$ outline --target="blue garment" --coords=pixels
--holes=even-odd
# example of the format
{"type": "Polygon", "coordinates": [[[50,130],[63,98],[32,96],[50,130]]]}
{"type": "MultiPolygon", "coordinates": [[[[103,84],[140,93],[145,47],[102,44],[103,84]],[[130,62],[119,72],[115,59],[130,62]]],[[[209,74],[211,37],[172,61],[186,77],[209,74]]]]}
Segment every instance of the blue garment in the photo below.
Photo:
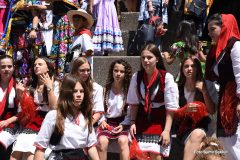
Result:
{"type": "MultiPolygon", "coordinates": [[[[168,19],[167,6],[163,5],[164,3],[164,1],[162,0],[152,0],[152,4],[154,9],[154,15],[161,17],[162,17],[163,23],[169,24],[168,23],[168,19]]],[[[146,22],[150,17],[148,12],[147,1],[148,0],[142,0],[141,3],[140,7],[140,11],[138,20],[141,21],[142,21],[146,22]]]]}

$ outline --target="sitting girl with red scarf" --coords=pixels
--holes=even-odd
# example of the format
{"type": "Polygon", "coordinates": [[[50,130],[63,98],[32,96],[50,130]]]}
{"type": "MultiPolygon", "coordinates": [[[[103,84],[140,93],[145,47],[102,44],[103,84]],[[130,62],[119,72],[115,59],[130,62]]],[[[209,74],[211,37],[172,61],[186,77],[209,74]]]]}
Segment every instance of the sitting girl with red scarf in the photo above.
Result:
{"type": "Polygon", "coordinates": [[[15,81],[13,76],[14,68],[13,61],[12,57],[6,55],[2,55],[0,58],[0,155],[1,159],[5,160],[6,153],[5,152],[8,147],[15,141],[14,135],[16,131],[17,127],[14,123],[17,119],[16,115],[17,113],[18,107],[16,98],[15,81]]]}

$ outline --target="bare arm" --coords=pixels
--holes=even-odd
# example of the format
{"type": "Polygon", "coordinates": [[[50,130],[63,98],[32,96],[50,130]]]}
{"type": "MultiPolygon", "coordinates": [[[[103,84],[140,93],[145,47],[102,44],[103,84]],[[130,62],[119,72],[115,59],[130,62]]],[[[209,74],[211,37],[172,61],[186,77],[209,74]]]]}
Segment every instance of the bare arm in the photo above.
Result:
{"type": "Polygon", "coordinates": [[[98,123],[99,118],[100,120],[101,114],[100,112],[97,112],[93,114],[93,123],[94,125],[97,121],[98,123]]]}
{"type": "Polygon", "coordinates": [[[174,112],[172,111],[167,110],[166,114],[166,118],[165,127],[161,135],[162,139],[162,145],[164,146],[168,146],[170,142],[170,133],[173,119],[174,115],[174,112]]]}
{"type": "Polygon", "coordinates": [[[204,102],[205,102],[208,113],[213,114],[214,114],[216,110],[215,108],[216,108],[214,103],[211,98],[208,92],[205,84],[204,83],[204,82],[197,81],[196,84],[196,88],[203,94],[204,102]]]}
{"type": "Polygon", "coordinates": [[[30,36],[28,37],[33,39],[37,37],[36,31],[35,28],[37,28],[39,19],[38,16],[38,15],[36,10],[32,10],[31,12],[33,16],[32,25],[32,26],[34,29],[30,31],[29,35],[30,36]]]}
{"type": "Polygon", "coordinates": [[[6,120],[0,121],[0,128],[4,128],[8,126],[10,124],[16,121],[17,119],[17,117],[16,116],[12,116],[12,117],[6,120]]]}
{"type": "Polygon", "coordinates": [[[163,52],[162,55],[163,53],[163,57],[166,61],[168,65],[171,65],[174,61],[176,57],[175,56],[171,56],[169,52],[163,52]]]}
{"type": "Polygon", "coordinates": [[[34,160],[44,160],[44,155],[45,149],[36,149],[34,157],[34,160]]]}
{"type": "Polygon", "coordinates": [[[137,115],[139,106],[137,105],[130,105],[130,118],[131,122],[130,133],[133,138],[134,136],[135,133],[136,135],[136,127],[135,122],[137,115]]]}

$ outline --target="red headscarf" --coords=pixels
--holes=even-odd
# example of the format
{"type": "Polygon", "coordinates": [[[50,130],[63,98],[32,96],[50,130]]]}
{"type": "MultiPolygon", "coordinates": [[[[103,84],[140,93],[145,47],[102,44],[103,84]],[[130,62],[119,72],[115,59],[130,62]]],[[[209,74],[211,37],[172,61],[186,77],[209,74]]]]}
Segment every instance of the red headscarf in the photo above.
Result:
{"type": "Polygon", "coordinates": [[[215,51],[216,58],[216,60],[222,51],[226,46],[228,41],[231,37],[236,37],[234,38],[240,39],[240,36],[237,22],[235,18],[232,14],[221,14],[222,18],[222,23],[221,32],[216,45],[216,53],[215,51]]]}

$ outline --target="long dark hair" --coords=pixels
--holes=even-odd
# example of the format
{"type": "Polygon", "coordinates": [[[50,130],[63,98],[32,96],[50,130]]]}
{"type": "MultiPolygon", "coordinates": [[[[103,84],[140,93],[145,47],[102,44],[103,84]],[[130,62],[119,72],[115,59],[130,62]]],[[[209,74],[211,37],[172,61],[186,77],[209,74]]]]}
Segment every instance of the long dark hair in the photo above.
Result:
{"type": "Polygon", "coordinates": [[[121,59],[120,59],[113,61],[110,66],[109,68],[107,81],[105,86],[104,101],[104,107],[106,112],[107,108],[108,99],[112,84],[114,82],[113,73],[114,66],[117,64],[120,64],[124,66],[125,70],[125,74],[123,82],[123,89],[125,99],[127,96],[129,86],[132,75],[132,69],[131,65],[127,62],[121,59]]]}
{"type": "MultiPolygon", "coordinates": [[[[82,113],[85,118],[87,122],[89,132],[91,133],[93,128],[92,127],[92,103],[90,94],[88,88],[85,83],[76,76],[70,74],[66,76],[65,76],[62,83],[58,100],[57,109],[57,116],[55,128],[52,136],[50,141],[54,139],[54,135],[61,138],[64,133],[64,128],[65,128],[64,124],[66,117],[70,115],[73,119],[76,118],[76,110],[82,113]],[[73,102],[74,100],[73,94],[74,92],[75,86],[78,82],[81,84],[84,90],[84,98],[79,108],[76,107],[73,102]]],[[[60,140],[59,138],[56,143],[50,143],[54,145],[56,145],[60,140]]]]}
{"type": "MultiPolygon", "coordinates": [[[[153,53],[155,57],[158,58],[158,63],[157,61],[156,67],[157,69],[166,70],[165,65],[164,67],[163,59],[161,55],[161,53],[159,49],[156,45],[152,43],[149,43],[147,44],[142,48],[141,53],[145,50],[146,50],[152,53],[152,55],[153,53]]],[[[141,63],[141,70],[143,70],[143,67],[141,63]]]]}
{"type": "MultiPolygon", "coordinates": [[[[33,97],[34,95],[34,91],[36,90],[38,83],[38,76],[35,74],[34,69],[34,63],[37,59],[41,59],[45,61],[47,65],[49,71],[48,72],[50,78],[54,77],[54,80],[56,76],[55,73],[55,66],[53,62],[48,58],[44,57],[37,57],[32,64],[31,70],[32,74],[32,76],[28,79],[27,86],[29,87],[30,93],[33,97]]],[[[43,93],[43,102],[48,102],[47,88],[48,87],[44,86],[43,93]]]]}
{"type": "Polygon", "coordinates": [[[199,39],[197,35],[197,32],[196,27],[194,21],[188,20],[184,20],[179,23],[176,33],[176,41],[183,41],[185,44],[185,50],[189,52],[190,54],[195,55],[198,51],[199,45],[198,43],[199,39]]]}
{"type": "Polygon", "coordinates": [[[222,27],[222,18],[221,14],[217,13],[213,14],[208,20],[208,24],[209,23],[213,21],[214,21],[214,24],[220,27],[222,27]]]}
{"type": "MultiPolygon", "coordinates": [[[[196,68],[196,75],[195,80],[198,81],[202,81],[203,79],[203,75],[200,61],[198,59],[191,56],[190,56],[186,58],[185,58],[182,63],[180,69],[180,76],[178,84],[179,89],[180,88],[184,88],[186,81],[186,77],[183,72],[183,67],[186,61],[190,59],[194,64],[196,68]]],[[[196,90],[194,100],[202,101],[202,102],[204,101],[202,93],[198,90],[196,90]]]]}

